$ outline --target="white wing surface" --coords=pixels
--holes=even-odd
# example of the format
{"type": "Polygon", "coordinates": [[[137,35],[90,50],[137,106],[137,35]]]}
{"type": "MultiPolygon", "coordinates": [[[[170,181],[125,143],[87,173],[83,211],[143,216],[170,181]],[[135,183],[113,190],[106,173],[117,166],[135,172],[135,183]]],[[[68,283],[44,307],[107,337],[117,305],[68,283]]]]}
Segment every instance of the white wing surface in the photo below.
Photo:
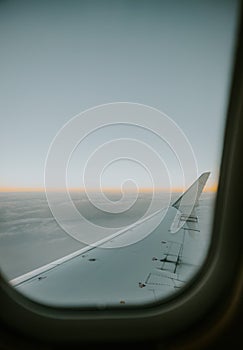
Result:
{"type": "Polygon", "coordinates": [[[161,209],[146,219],[124,230],[100,243],[95,247],[86,247],[52,263],[10,281],[15,288],[28,297],[38,302],[53,306],[68,307],[98,308],[121,307],[152,304],[171,294],[180,288],[196,273],[198,261],[198,243],[185,233],[192,232],[200,234],[199,224],[196,214],[196,204],[210,173],[203,173],[194,183],[172,206],[166,209],[161,209]],[[117,248],[122,241],[130,236],[138,235],[151,227],[161,215],[163,210],[167,210],[163,220],[151,234],[136,243],[117,248]],[[181,222],[176,232],[170,228],[176,225],[176,221],[181,222]],[[189,206],[191,211],[182,211],[189,206]],[[192,196],[196,200],[192,206],[192,196]]]}

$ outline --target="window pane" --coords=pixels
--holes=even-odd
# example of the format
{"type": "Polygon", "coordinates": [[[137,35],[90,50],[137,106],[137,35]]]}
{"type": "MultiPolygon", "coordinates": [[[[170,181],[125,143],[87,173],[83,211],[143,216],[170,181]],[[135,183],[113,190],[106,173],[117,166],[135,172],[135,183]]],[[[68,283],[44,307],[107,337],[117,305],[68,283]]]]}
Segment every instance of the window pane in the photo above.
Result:
{"type": "Polygon", "coordinates": [[[205,259],[210,244],[213,213],[218,180],[234,50],[234,42],[237,23],[238,1],[221,2],[177,1],[112,2],[108,1],[51,2],[0,3],[1,87],[1,109],[2,121],[0,133],[1,155],[0,230],[0,267],[4,275],[17,289],[33,299],[47,304],[98,307],[121,307],[154,303],[182,289],[198,271],[205,259]]]}

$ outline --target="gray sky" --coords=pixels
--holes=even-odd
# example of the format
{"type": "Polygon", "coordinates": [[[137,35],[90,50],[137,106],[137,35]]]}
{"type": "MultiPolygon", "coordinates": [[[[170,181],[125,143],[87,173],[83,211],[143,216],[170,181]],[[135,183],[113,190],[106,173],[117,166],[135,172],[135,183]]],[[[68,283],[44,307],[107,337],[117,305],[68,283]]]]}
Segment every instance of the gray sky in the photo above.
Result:
{"type": "MultiPolygon", "coordinates": [[[[197,159],[199,172],[212,171],[209,185],[217,180],[220,160],[231,69],[238,1],[109,1],[0,1],[0,44],[1,50],[0,63],[0,108],[1,118],[0,141],[0,157],[1,163],[0,186],[43,187],[44,164],[49,145],[58,131],[70,118],[86,109],[101,104],[119,101],[136,102],[154,107],[165,113],[180,126],[191,143],[197,159]]],[[[89,144],[80,151],[80,158],[88,156],[88,150],[114,134],[109,128],[104,134],[89,140],[89,144]]],[[[108,171],[104,185],[116,185],[116,176],[121,174],[121,165],[108,171]]],[[[130,164],[124,165],[129,172],[140,175],[141,184],[147,185],[147,175],[140,172],[130,164]]],[[[71,185],[78,186],[77,169],[74,165],[71,175],[72,180],[71,185]]],[[[173,185],[181,185],[180,177],[175,175],[173,185]]],[[[175,167],[170,172],[177,174],[175,167]]],[[[82,159],[78,165],[82,168],[82,159]]]]}

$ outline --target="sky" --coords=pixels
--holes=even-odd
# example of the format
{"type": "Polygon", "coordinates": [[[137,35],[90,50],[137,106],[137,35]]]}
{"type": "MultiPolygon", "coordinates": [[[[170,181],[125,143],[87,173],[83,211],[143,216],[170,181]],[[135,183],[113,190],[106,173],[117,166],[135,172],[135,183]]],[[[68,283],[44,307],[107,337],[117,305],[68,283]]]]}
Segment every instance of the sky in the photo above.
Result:
{"type": "MultiPolygon", "coordinates": [[[[1,117],[0,140],[0,188],[43,188],[45,162],[50,144],[63,125],[76,115],[90,108],[103,104],[117,102],[128,102],[146,105],[159,110],[171,118],[184,133],[191,145],[198,165],[198,172],[211,171],[208,187],[214,186],[218,180],[234,48],[234,40],[238,11],[238,2],[233,0],[225,1],[64,1],[45,1],[0,1],[0,44],[1,50],[0,63],[0,113],[1,117]]],[[[85,162],[93,151],[106,142],[123,138],[138,138],[156,149],[166,164],[174,188],[182,186],[181,174],[173,154],[169,152],[168,147],[147,130],[126,126],[113,125],[97,131],[81,142],[70,159],[68,184],[72,187],[83,186],[82,178],[85,162]]],[[[131,177],[140,187],[149,187],[151,183],[148,171],[136,162],[124,158],[118,162],[114,162],[103,171],[102,187],[116,187],[131,177]]],[[[144,155],[142,147],[139,155],[144,155]]]]}

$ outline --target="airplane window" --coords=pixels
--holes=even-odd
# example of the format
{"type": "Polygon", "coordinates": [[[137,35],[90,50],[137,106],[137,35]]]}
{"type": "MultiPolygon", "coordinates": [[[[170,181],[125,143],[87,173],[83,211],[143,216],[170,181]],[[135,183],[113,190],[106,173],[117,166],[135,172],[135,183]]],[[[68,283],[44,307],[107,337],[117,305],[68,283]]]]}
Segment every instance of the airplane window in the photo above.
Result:
{"type": "Polygon", "coordinates": [[[47,305],[96,308],[122,308],[155,304],[182,291],[202,267],[210,248],[212,224],[219,172],[234,50],[238,8],[238,1],[211,2],[187,1],[122,1],[100,1],[0,2],[1,90],[1,105],[2,124],[0,132],[1,158],[0,217],[0,267],[3,274],[12,286],[29,298],[47,305]]]}

